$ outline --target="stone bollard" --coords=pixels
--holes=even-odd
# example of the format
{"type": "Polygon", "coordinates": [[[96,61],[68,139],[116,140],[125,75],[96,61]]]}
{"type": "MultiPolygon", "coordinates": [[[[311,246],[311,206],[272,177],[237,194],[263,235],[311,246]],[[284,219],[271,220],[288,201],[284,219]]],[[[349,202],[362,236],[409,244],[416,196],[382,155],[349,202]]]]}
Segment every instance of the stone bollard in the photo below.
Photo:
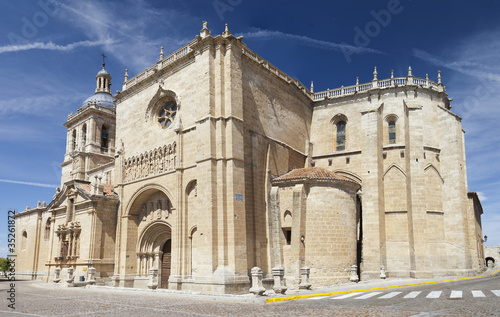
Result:
{"type": "Polygon", "coordinates": [[[120,286],[119,285],[119,275],[113,275],[111,278],[111,286],[116,287],[120,286]]]}
{"type": "Polygon", "coordinates": [[[68,275],[66,281],[66,283],[70,284],[71,285],[72,285],[74,281],[74,277],[73,272],[74,274],[74,268],[69,267],[67,270],[68,275]]]}
{"type": "Polygon", "coordinates": [[[147,283],[148,288],[153,290],[157,288],[158,286],[158,269],[156,268],[151,268],[149,271],[149,280],[148,285],[147,283]]]}
{"type": "Polygon", "coordinates": [[[281,267],[274,267],[272,270],[273,280],[274,278],[274,283],[273,290],[278,294],[283,294],[286,292],[287,288],[284,284],[284,279],[283,281],[284,275],[284,269],[281,267]]]}
{"type": "Polygon", "coordinates": [[[385,271],[385,267],[382,265],[380,269],[381,270],[380,277],[381,279],[385,279],[386,277],[385,271]]]}
{"type": "Polygon", "coordinates": [[[310,268],[308,267],[304,267],[300,269],[301,275],[301,282],[299,285],[299,289],[311,289],[312,285],[309,282],[310,268]]]}
{"type": "Polygon", "coordinates": [[[60,267],[56,267],[54,271],[54,277],[53,282],[55,283],[59,283],[61,279],[60,274],[61,273],[61,269],[60,267]]]}
{"type": "Polygon", "coordinates": [[[88,268],[88,274],[87,285],[95,285],[96,283],[95,277],[96,271],[97,270],[93,267],[89,267],[91,268],[88,268]]]}
{"type": "Polygon", "coordinates": [[[350,281],[352,282],[356,282],[356,284],[359,280],[359,278],[357,274],[357,265],[351,265],[351,274],[350,281]]]}
{"type": "Polygon", "coordinates": [[[265,292],[265,288],[263,287],[262,280],[263,274],[262,270],[258,267],[255,267],[251,269],[252,281],[252,286],[249,291],[255,295],[261,295],[265,292]]]}

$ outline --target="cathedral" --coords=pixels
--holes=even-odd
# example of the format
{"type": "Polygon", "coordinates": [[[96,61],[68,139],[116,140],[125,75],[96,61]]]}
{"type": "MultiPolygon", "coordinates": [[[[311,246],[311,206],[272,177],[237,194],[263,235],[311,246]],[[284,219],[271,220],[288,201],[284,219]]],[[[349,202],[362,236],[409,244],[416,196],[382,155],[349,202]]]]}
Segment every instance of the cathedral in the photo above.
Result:
{"type": "Polygon", "coordinates": [[[280,276],[287,289],[299,289],[306,271],[310,285],[317,287],[385,277],[430,278],[440,276],[469,276],[485,270],[481,224],[482,208],[477,194],[467,188],[464,136],[460,117],[453,112],[439,72],[436,80],[414,77],[410,67],[406,77],[379,78],[375,67],[372,81],[320,92],[306,87],[252,51],[226,28],[222,35],[212,36],[205,22],[198,36],[168,57],[163,55],[163,47],[158,62],[130,79],[126,70],[121,90],[112,95],[111,76],[104,67],[96,74],[96,91],[66,118],[67,140],[60,185],[50,203],[44,202],[16,214],[17,250],[16,276],[62,283],[91,280],[99,285],[140,288],[162,288],[218,293],[249,293],[253,272],[260,272],[264,287],[273,287],[273,277],[280,276]]]}

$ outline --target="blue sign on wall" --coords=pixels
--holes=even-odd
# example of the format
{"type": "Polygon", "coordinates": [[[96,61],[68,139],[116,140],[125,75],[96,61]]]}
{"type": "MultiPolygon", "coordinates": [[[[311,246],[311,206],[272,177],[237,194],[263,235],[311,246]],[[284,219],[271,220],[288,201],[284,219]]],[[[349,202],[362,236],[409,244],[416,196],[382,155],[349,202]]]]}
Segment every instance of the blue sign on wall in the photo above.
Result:
{"type": "Polygon", "coordinates": [[[243,201],[243,195],[241,194],[237,194],[236,192],[235,196],[235,200],[238,201],[243,201]]]}

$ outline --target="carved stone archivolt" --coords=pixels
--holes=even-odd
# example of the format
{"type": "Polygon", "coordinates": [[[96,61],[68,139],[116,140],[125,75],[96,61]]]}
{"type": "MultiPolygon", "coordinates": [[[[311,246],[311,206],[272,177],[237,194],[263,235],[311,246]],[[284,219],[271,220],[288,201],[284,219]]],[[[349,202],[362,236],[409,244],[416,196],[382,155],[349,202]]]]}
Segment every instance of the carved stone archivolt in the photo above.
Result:
{"type": "Polygon", "coordinates": [[[146,222],[153,221],[161,219],[168,219],[172,212],[172,205],[168,199],[159,199],[155,201],[149,201],[143,204],[141,208],[141,211],[139,215],[139,220],[142,222],[146,222]]]}
{"type": "Polygon", "coordinates": [[[161,174],[165,172],[175,170],[176,166],[177,148],[176,142],[171,143],[173,144],[166,145],[130,158],[126,159],[124,164],[125,182],[131,181],[155,175],[161,174]]]}

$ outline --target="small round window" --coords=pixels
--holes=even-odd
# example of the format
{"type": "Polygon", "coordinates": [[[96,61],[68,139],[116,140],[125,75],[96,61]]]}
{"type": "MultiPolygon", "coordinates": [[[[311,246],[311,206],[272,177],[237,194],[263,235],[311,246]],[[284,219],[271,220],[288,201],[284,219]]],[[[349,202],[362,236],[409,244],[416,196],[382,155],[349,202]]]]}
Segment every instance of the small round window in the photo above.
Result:
{"type": "Polygon", "coordinates": [[[161,127],[164,129],[168,128],[171,125],[175,118],[177,111],[178,108],[176,103],[172,101],[169,101],[161,107],[158,113],[158,121],[161,127]]]}

